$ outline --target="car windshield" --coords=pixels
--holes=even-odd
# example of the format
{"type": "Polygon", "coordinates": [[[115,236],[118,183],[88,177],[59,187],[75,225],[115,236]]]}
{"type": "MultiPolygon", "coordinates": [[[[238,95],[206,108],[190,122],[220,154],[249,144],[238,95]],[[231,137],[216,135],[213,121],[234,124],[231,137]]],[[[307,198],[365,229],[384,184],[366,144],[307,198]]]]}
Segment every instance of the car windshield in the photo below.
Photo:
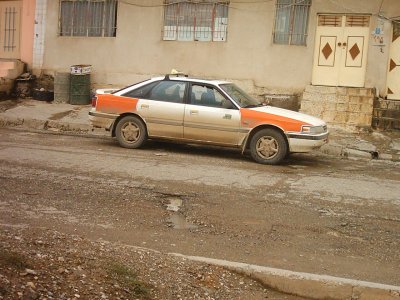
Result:
{"type": "Polygon", "coordinates": [[[229,83],[231,84],[221,84],[220,87],[242,108],[247,108],[261,106],[263,105],[257,100],[253,98],[247,94],[241,89],[234,84],[229,83]]]}

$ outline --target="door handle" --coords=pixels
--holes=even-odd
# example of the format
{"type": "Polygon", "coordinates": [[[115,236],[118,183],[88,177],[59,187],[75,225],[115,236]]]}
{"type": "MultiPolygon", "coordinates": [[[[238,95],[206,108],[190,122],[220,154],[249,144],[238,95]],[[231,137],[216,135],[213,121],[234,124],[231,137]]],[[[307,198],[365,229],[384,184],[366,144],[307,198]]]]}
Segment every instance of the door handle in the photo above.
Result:
{"type": "Polygon", "coordinates": [[[340,43],[339,41],[338,46],[341,47],[342,45],[341,41],[340,43]]]}
{"type": "Polygon", "coordinates": [[[190,110],[190,114],[193,115],[197,115],[198,114],[198,110],[190,110]]]}
{"type": "Polygon", "coordinates": [[[232,117],[232,115],[230,114],[225,114],[223,117],[223,119],[231,119],[232,117]]]}
{"type": "Polygon", "coordinates": [[[142,109],[149,108],[149,105],[146,104],[142,104],[141,107],[142,109]]]}
{"type": "Polygon", "coordinates": [[[347,43],[345,41],[343,44],[343,47],[346,47],[347,45],[347,43]]]}

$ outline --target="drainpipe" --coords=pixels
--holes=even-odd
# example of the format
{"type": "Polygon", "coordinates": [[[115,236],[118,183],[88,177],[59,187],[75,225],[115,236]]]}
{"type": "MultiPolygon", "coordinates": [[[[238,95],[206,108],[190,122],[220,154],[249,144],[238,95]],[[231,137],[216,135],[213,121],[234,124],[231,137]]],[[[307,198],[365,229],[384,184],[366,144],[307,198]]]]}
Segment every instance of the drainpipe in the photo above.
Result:
{"type": "Polygon", "coordinates": [[[33,62],[32,67],[34,75],[40,75],[42,71],[43,62],[45,47],[45,37],[47,9],[47,0],[36,0],[35,17],[34,35],[33,58],[33,62]]]}

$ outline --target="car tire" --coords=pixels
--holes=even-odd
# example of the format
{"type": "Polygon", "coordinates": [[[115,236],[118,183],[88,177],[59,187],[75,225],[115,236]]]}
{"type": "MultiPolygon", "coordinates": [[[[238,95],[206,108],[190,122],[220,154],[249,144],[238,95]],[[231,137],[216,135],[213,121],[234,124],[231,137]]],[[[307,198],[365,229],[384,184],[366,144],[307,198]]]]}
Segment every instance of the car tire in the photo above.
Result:
{"type": "Polygon", "coordinates": [[[143,122],[137,117],[131,115],[123,117],[119,120],[116,126],[115,134],[119,144],[123,147],[132,149],[141,147],[147,139],[147,133],[146,128],[143,122]]]}
{"type": "Polygon", "coordinates": [[[286,157],[288,153],[288,146],[285,138],[282,133],[275,129],[267,128],[268,129],[263,129],[254,134],[250,142],[250,152],[252,157],[257,163],[273,165],[279,164],[286,157]]]}

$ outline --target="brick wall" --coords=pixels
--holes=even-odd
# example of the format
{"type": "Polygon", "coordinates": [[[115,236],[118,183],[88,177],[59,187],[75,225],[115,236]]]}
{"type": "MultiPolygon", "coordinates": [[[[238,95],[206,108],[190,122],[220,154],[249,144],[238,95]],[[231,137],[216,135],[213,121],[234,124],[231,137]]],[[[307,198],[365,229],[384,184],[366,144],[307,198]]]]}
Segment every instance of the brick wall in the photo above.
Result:
{"type": "Polygon", "coordinates": [[[374,97],[374,90],[367,88],[328,87],[326,86],[316,86],[308,85],[305,90],[302,97],[300,111],[320,118],[330,124],[342,127],[370,127],[372,122],[372,117],[374,97]]]}

